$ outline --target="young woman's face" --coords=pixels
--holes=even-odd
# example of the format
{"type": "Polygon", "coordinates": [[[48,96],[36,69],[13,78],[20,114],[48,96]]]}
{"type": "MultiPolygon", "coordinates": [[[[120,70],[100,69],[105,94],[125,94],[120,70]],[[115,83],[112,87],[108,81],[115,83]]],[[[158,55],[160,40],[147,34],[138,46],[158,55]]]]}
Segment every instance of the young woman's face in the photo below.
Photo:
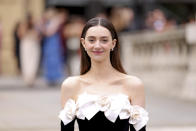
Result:
{"type": "Polygon", "coordinates": [[[91,60],[98,61],[102,61],[110,58],[110,51],[114,48],[116,43],[116,39],[112,40],[112,37],[110,31],[106,28],[102,26],[93,26],[95,27],[91,27],[87,30],[85,38],[81,38],[81,42],[83,46],[87,52],[87,53],[91,59],[91,60]]]}

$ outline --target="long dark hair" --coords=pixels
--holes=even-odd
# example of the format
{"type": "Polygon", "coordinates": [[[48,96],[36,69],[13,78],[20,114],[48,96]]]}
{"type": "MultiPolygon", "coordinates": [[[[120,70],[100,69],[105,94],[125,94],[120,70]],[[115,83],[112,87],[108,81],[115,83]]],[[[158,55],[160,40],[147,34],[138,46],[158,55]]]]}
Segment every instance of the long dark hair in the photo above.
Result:
{"type": "MultiPolygon", "coordinates": [[[[108,29],[110,32],[113,40],[116,39],[116,44],[113,50],[113,51],[110,52],[110,60],[113,67],[120,72],[127,74],[123,68],[120,59],[119,47],[120,49],[118,37],[115,29],[111,22],[106,19],[97,17],[89,20],[84,27],[81,35],[81,39],[82,38],[86,39],[85,38],[87,30],[91,27],[99,25],[104,27],[108,29]]],[[[80,42],[81,58],[81,66],[80,73],[81,75],[87,73],[90,69],[91,65],[91,61],[90,58],[84,48],[80,42]]]]}

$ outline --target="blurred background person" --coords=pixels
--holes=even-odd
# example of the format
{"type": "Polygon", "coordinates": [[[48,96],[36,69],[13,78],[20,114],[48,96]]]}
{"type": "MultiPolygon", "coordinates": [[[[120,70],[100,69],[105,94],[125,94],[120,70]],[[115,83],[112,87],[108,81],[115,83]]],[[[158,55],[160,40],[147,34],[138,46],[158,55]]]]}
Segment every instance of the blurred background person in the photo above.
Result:
{"type": "Polygon", "coordinates": [[[146,15],[145,24],[145,29],[148,30],[153,30],[153,21],[154,23],[153,15],[153,11],[148,11],[146,15]]]}
{"type": "Polygon", "coordinates": [[[43,50],[43,64],[44,76],[46,79],[49,86],[54,86],[60,83],[64,76],[64,65],[63,50],[61,42],[60,28],[65,19],[64,17],[65,16],[60,13],[54,8],[48,8],[45,13],[45,21],[43,29],[44,31],[43,50]]]}
{"type": "Polygon", "coordinates": [[[132,9],[127,7],[114,7],[113,9],[112,7],[110,18],[111,22],[113,23],[115,28],[116,28],[117,32],[129,32],[134,30],[133,21],[134,17],[134,13],[132,9]]]}
{"type": "Polygon", "coordinates": [[[14,41],[14,54],[16,59],[17,65],[17,69],[20,74],[21,72],[21,65],[20,50],[20,41],[21,43],[20,34],[21,22],[17,22],[14,29],[14,35],[13,33],[14,41]]]}
{"type": "Polygon", "coordinates": [[[79,50],[80,46],[79,44],[81,31],[82,31],[85,21],[82,17],[74,15],[75,16],[71,16],[65,27],[64,32],[64,37],[66,37],[67,53],[68,74],[71,75],[78,75],[80,71],[80,59],[79,50]]]}
{"type": "Polygon", "coordinates": [[[177,24],[176,20],[170,16],[168,13],[168,17],[161,9],[155,9],[151,11],[148,11],[146,16],[145,23],[145,29],[149,30],[158,31],[156,32],[161,32],[176,26],[177,24]]]}
{"type": "Polygon", "coordinates": [[[68,21],[68,17],[70,20],[69,15],[69,13],[66,9],[62,8],[59,9],[59,14],[61,21],[61,23],[59,27],[60,38],[61,42],[62,52],[63,57],[64,69],[64,75],[65,77],[68,76],[67,67],[68,63],[67,62],[67,56],[68,58],[67,54],[68,56],[67,47],[67,42],[66,44],[67,39],[65,35],[64,34],[64,30],[66,30],[66,25],[68,21]]]}
{"type": "MultiPolygon", "coordinates": [[[[1,52],[2,40],[2,31],[1,18],[0,20],[0,52],[1,52]]],[[[0,54],[0,74],[1,72],[1,53],[0,54]]]]}
{"type": "Polygon", "coordinates": [[[38,33],[35,29],[35,25],[32,17],[31,14],[28,14],[27,18],[25,20],[22,24],[20,28],[19,35],[21,40],[20,41],[20,49],[21,67],[22,75],[25,82],[26,85],[27,83],[27,86],[33,86],[38,68],[39,64],[40,54],[40,47],[38,33]]]}
{"type": "Polygon", "coordinates": [[[164,31],[166,26],[167,20],[165,14],[163,13],[164,12],[159,9],[155,9],[153,12],[153,29],[156,31],[161,32],[159,31],[164,31]]]}

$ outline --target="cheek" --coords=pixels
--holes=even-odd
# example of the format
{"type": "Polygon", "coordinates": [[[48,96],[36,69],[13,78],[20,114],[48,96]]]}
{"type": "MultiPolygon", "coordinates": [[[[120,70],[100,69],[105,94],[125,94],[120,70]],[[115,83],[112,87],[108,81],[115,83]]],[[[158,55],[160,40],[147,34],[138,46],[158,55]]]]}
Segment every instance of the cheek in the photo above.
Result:
{"type": "Polygon", "coordinates": [[[85,45],[86,49],[90,49],[94,47],[93,46],[92,44],[87,44],[85,45]]]}
{"type": "Polygon", "coordinates": [[[112,48],[112,44],[110,43],[106,43],[108,44],[103,44],[102,47],[106,49],[104,50],[110,50],[112,48]]]}
{"type": "Polygon", "coordinates": [[[86,49],[93,47],[92,46],[92,44],[91,44],[87,41],[86,40],[84,45],[86,49]]]}

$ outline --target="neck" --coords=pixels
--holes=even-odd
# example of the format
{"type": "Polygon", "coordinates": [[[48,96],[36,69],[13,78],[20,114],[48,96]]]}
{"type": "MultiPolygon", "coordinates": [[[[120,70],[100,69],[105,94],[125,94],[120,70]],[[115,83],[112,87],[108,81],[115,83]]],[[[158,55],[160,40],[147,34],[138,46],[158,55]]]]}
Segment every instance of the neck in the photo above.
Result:
{"type": "Polygon", "coordinates": [[[92,61],[91,64],[91,68],[88,73],[90,74],[88,75],[90,75],[97,80],[102,80],[107,78],[111,78],[109,76],[113,75],[116,71],[112,66],[110,60],[106,60],[108,61],[98,62],[92,61]]]}

